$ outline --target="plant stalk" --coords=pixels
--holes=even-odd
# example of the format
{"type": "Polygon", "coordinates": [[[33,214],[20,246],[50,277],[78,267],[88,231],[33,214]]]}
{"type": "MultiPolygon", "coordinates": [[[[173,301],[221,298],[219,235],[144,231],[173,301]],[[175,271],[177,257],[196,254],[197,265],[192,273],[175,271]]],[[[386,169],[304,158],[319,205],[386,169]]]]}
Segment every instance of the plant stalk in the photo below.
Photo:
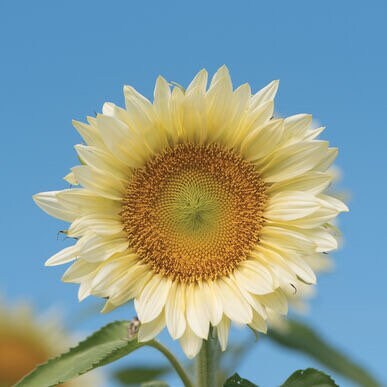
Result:
{"type": "Polygon", "coordinates": [[[147,344],[161,352],[169,361],[179,376],[183,383],[185,387],[194,387],[190,379],[185,371],[182,366],[173,354],[164,346],[159,342],[155,340],[153,340],[147,343],[147,344]]]}
{"type": "Polygon", "coordinates": [[[197,387],[217,387],[217,377],[219,357],[219,345],[216,334],[216,330],[211,326],[208,339],[203,341],[202,347],[197,357],[196,363],[197,381],[197,387]]]}

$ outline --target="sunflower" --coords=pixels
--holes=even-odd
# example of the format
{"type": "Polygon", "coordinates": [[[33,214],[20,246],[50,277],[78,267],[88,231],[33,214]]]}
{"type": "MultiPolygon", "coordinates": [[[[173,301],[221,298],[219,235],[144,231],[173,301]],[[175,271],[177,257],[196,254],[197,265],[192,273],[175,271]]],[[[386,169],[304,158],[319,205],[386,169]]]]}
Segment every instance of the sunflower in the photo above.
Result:
{"type": "Polygon", "coordinates": [[[337,248],[335,233],[329,222],[347,208],[342,202],[324,193],[333,178],[327,170],[337,155],[337,149],[328,147],[328,142],[316,139],[324,128],[311,129],[312,116],[304,114],[284,118],[273,118],[274,106],[273,101],[279,83],[275,80],[254,95],[247,83],[234,90],[227,67],[223,66],[215,74],[207,88],[207,73],[204,69],[197,74],[186,90],[179,86],[172,87],[162,76],[157,78],[153,103],[129,86],[124,87],[126,109],[105,103],[101,114],[87,118],[88,124],[73,122],[85,143],[75,147],[82,165],[74,167],[66,179],[80,187],[37,194],[33,197],[38,206],[51,215],[71,223],[66,235],[78,239],[75,244],[57,253],[45,263],[49,266],[74,262],[64,274],[63,281],[80,284],[79,299],[92,295],[108,298],[103,311],[107,312],[133,299],[141,324],[139,340],[146,341],[154,337],[166,326],[172,338],[179,340],[187,357],[194,357],[208,337],[210,326],[215,326],[222,350],[226,348],[230,323],[247,324],[258,331],[265,332],[268,314],[287,314],[287,294],[296,293],[299,286],[315,284],[316,277],[309,264],[322,254],[337,248]]]}
{"type": "MultiPolygon", "coordinates": [[[[11,308],[0,302],[0,386],[5,387],[13,385],[32,370],[38,365],[45,362],[49,359],[60,354],[69,348],[74,343],[72,339],[66,332],[58,318],[52,313],[48,313],[38,316],[34,313],[33,308],[28,304],[19,304],[11,308]]],[[[70,387],[93,386],[99,386],[101,373],[93,373],[81,376],[64,384],[70,387]]]]}

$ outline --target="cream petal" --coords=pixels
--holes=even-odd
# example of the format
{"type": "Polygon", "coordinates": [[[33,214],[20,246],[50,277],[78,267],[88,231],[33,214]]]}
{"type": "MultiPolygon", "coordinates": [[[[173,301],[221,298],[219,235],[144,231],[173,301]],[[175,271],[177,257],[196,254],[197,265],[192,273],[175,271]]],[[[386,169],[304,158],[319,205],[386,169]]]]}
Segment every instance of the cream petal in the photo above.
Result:
{"type": "Polygon", "coordinates": [[[288,312],[288,304],[287,299],[283,292],[279,289],[278,288],[275,292],[265,295],[256,297],[262,304],[274,311],[282,315],[286,315],[288,312]]]}
{"type": "Polygon", "coordinates": [[[321,200],[325,207],[331,208],[339,212],[348,212],[349,210],[345,203],[344,203],[340,200],[332,196],[328,195],[321,194],[317,197],[321,200]]]}
{"type": "Polygon", "coordinates": [[[203,95],[206,91],[208,79],[208,74],[206,70],[202,68],[194,78],[186,90],[186,94],[190,94],[193,90],[197,89],[203,95]]]}
{"type": "Polygon", "coordinates": [[[269,119],[273,116],[274,109],[274,105],[273,101],[269,101],[259,106],[252,111],[247,111],[243,121],[238,129],[234,131],[233,139],[229,140],[231,141],[230,145],[239,148],[244,141],[246,137],[249,133],[255,129],[259,128],[266,124],[269,119]]]}
{"type": "Polygon", "coordinates": [[[165,306],[165,315],[166,323],[168,330],[170,334],[173,339],[177,339],[181,337],[186,329],[185,308],[186,301],[185,298],[185,294],[183,286],[176,282],[174,282],[170,290],[165,306]]]}
{"type": "Polygon", "coordinates": [[[80,253],[80,249],[77,243],[76,245],[70,246],[62,250],[54,255],[45,262],[45,266],[54,266],[64,264],[72,261],[75,260],[80,253]]]}
{"type": "Polygon", "coordinates": [[[74,121],[73,119],[72,124],[81,136],[87,145],[93,146],[97,147],[101,149],[105,149],[106,148],[104,143],[97,129],[91,125],[86,124],[75,120],[74,121]]]}
{"type": "Polygon", "coordinates": [[[257,331],[265,333],[267,332],[267,327],[266,322],[259,314],[254,311],[252,320],[249,324],[250,327],[257,331]]]}
{"type": "Polygon", "coordinates": [[[148,283],[142,291],[141,295],[135,300],[135,305],[139,318],[142,323],[146,323],[151,321],[157,317],[161,312],[165,305],[172,282],[170,279],[166,279],[156,274],[148,283]]]}
{"type": "Polygon", "coordinates": [[[315,129],[309,130],[304,134],[303,140],[312,140],[319,136],[326,128],[324,127],[320,127],[315,129]]]}
{"type": "Polygon", "coordinates": [[[335,237],[328,231],[324,227],[320,227],[314,229],[304,230],[304,234],[308,236],[316,245],[316,252],[328,252],[334,250],[338,248],[338,243],[335,237]]]}
{"type": "Polygon", "coordinates": [[[100,235],[113,235],[121,233],[123,229],[123,225],[121,220],[119,216],[104,214],[95,213],[93,214],[84,216],[76,219],[71,225],[67,233],[68,237],[79,237],[84,235],[90,232],[100,235]]]}
{"type": "Polygon", "coordinates": [[[243,296],[233,280],[229,278],[225,277],[218,280],[214,284],[218,289],[217,293],[220,297],[223,307],[224,312],[231,320],[241,324],[246,324],[250,322],[252,318],[252,311],[250,306],[243,296]]]}
{"type": "Polygon", "coordinates": [[[244,287],[248,291],[255,294],[265,294],[274,291],[274,286],[272,277],[270,273],[264,266],[257,262],[252,260],[246,260],[240,264],[238,268],[234,273],[236,281],[240,287],[244,287]]]}
{"type": "Polygon", "coordinates": [[[312,121],[312,116],[308,114],[298,114],[286,118],[284,121],[284,126],[285,128],[284,133],[284,137],[292,141],[293,138],[296,141],[305,137],[306,134],[311,125],[312,121]]]}
{"type": "Polygon", "coordinates": [[[202,339],[195,335],[193,331],[187,326],[183,336],[179,339],[180,344],[184,352],[189,359],[191,359],[195,357],[199,352],[201,348],[202,344],[202,339]]]}
{"type": "Polygon", "coordinates": [[[83,278],[82,277],[82,282],[80,284],[78,291],[78,300],[81,301],[83,300],[91,294],[91,285],[94,275],[93,273],[92,273],[87,276],[83,278]]]}
{"type": "Polygon", "coordinates": [[[129,179],[132,172],[130,168],[117,159],[112,155],[107,152],[94,147],[86,146],[77,144],[75,147],[79,157],[83,163],[103,173],[107,173],[118,179],[120,179],[125,182],[129,179]]]}
{"type": "Polygon", "coordinates": [[[226,65],[222,65],[214,74],[210,84],[209,91],[210,91],[216,87],[220,83],[224,84],[225,85],[227,90],[232,91],[232,83],[229,71],[226,65]]]}
{"type": "Polygon", "coordinates": [[[298,232],[294,230],[285,227],[275,226],[266,226],[262,229],[261,240],[262,243],[269,243],[275,246],[279,246],[284,249],[297,252],[303,254],[313,253],[315,248],[315,244],[308,239],[302,232],[298,232]]]}
{"type": "Polygon", "coordinates": [[[338,211],[331,208],[327,208],[321,207],[315,212],[303,218],[297,219],[291,222],[292,226],[295,226],[302,229],[312,229],[320,226],[324,224],[334,218],[338,215],[338,211]]]}
{"type": "Polygon", "coordinates": [[[75,185],[73,186],[79,185],[79,184],[75,177],[73,172],[69,172],[66,176],[63,177],[64,180],[71,185],[75,185]]]}
{"type": "Polygon", "coordinates": [[[336,148],[329,148],[325,153],[323,158],[314,166],[313,170],[317,171],[324,172],[330,167],[336,158],[338,154],[338,149],[336,148]]]}
{"type": "Polygon", "coordinates": [[[154,102],[153,104],[156,116],[158,117],[158,122],[160,126],[165,128],[169,130],[171,126],[171,115],[170,110],[171,92],[169,84],[163,77],[159,76],[156,81],[154,92],[154,102]]]}
{"type": "Polygon", "coordinates": [[[94,295],[98,295],[104,297],[110,295],[110,287],[126,274],[128,270],[136,263],[138,259],[136,254],[127,254],[113,259],[100,266],[99,269],[94,278],[91,286],[93,290],[92,291],[94,295]]]}
{"type": "Polygon", "coordinates": [[[136,154],[135,142],[134,139],[135,133],[123,122],[113,117],[102,115],[98,115],[97,118],[99,132],[103,140],[110,152],[114,154],[121,162],[132,168],[136,168],[142,165],[143,163],[141,154],[136,154]]]}
{"type": "Polygon", "coordinates": [[[71,222],[77,217],[77,213],[68,208],[63,202],[59,200],[57,194],[61,191],[50,191],[48,192],[43,192],[33,195],[33,199],[36,204],[44,211],[48,214],[56,218],[70,222],[71,222]]]}
{"type": "Polygon", "coordinates": [[[204,292],[206,302],[205,303],[207,307],[207,314],[212,325],[214,326],[218,325],[222,318],[223,313],[223,309],[222,304],[220,301],[220,296],[218,293],[218,287],[214,286],[212,282],[204,282],[200,284],[202,288],[203,294],[204,292]]]}
{"type": "Polygon", "coordinates": [[[316,171],[311,171],[291,179],[272,184],[267,190],[269,194],[273,194],[284,191],[297,191],[308,192],[312,194],[318,194],[325,190],[332,182],[332,176],[329,174],[316,171]]]}
{"type": "Polygon", "coordinates": [[[186,313],[187,321],[190,326],[192,330],[197,336],[207,340],[209,329],[209,318],[207,314],[205,294],[198,285],[191,285],[186,287],[186,313]]]}
{"type": "Polygon", "coordinates": [[[267,318],[267,314],[264,306],[256,295],[249,292],[242,284],[238,282],[237,284],[243,296],[253,309],[262,316],[262,318],[266,319],[267,318]]]}
{"type": "Polygon", "coordinates": [[[327,142],[316,142],[303,142],[290,145],[275,152],[270,156],[272,161],[268,161],[266,165],[262,167],[261,173],[265,181],[273,183],[293,178],[311,170],[324,158],[328,148],[327,142]]]}
{"type": "Polygon", "coordinates": [[[165,320],[164,313],[162,312],[153,320],[147,323],[141,323],[138,334],[138,341],[141,342],[146,342],[151,340],[157,336],[162,330],[165,326],[165,320]]]}
{"type": "MultiPolygon", "coordinates": [[[[279,261],[281,260],[285,262],[288,267],[300,278],[305,282],[309,284],[316,284],[316,277],[313,271],[305,261],[298,253],[285,248],[281,248],[281,244],[276,243],[272,244],[268,243],[263,243],[265,248],[266,246],[267,252],[271,251],[271,257],[279,261]]],[[[308,254],[309,255],[314,253],[315,248],[308,254]]]]}
{"type": "Polygon", "coordinates": [[[75,176],[79,183],[87,189],[100,195],[106,198],[114,200],[122,200],[125,190],[125,185],[119,180],[110,175],[107,175],[95,170],[88,166],[83,165],[81,166],[73,167],[72,170],[75,176]]]}
{"type": "Polygon", "coordinates": [[[266,208],[264,216],[268,219],[275,221],[289,221],[308,216],[320,208],[319,202],[315,196],[306,192],[296,191],[284,191],[273,195],[269,200],[266,208]]]}
{"type": "Polygon", "coordinates": [[[121,210],[121,202],[102,197],[96,193],[82,188],[75,188],[59,191],[58,190],[57,197],[65,208],[77,215],[77,217],[91,213],[97,213],[113,215],[117,215],[121,210]]]}
{"type": "Polygon", "coordinates": [[[129,243],[127,237],[124,235],[119,234],[119,235],[111,237],[98,235],[94,234],[88,234],[81,238],[79,242],[80,252],[80,256],[85,260],[89,262],[99,262],[104,261],[113,255],[113,254],[125,251],[128,247],[129,243]]]}
{"type": "Polygon", "coordinates": [[[115,305],[120,305],[134,298],[139,297],[142,291],[151,278],[153,274],[147,266],[137,263],[137,264],[129,268],[124,276],[116,282],[110,286],[109,291],[109,295],[111,303],[115,305]]]}
{"type": "Polygon", "coordinates": [[[251,99],[251,108],[254,109],[263,104],[274,99],[278,89],[279,84],[279,80],[274,80],[255,94],[251,99]]]}
{"type": "Polygon", "coordinates": [[[283,119],[277,119],[275,120],[271,120],[265,125],[252,131],[246,138],[242,144],[241,151],[245,158],[249,161],[253,161],[263,157],[267,155],[273,151],[277,146],[281,139],[283,134],[283,119]]]}
{"type": "Polygon", "coordinates": [[[220,322],[216,327],[217,331],[217,334],[220,345],[222,351],[225,351],[227,347],[229,333],[230,325],[230,320],[225,316],[224,315],[222,319],[220,322]]]}
{"type": "Polygon", "coordinates": [[[81,281],[83,277],[88,275],[96,270],[101,263],[96,262],[91,263],[82,259],[77,259],[65,272],[62,277],[62,282],[70,282],[77,283],[81,281]]]}

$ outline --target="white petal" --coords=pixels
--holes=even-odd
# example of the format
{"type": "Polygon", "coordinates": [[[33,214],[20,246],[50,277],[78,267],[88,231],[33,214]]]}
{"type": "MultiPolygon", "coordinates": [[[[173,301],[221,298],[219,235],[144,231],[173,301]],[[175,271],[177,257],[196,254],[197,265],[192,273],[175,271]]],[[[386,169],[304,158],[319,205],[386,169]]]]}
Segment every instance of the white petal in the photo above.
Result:
{"type": "Polygon", "coordinates": [[[245,157],[249,161],[253,161],[263,157],[272,152],[276,147],[280,141],[282,137],[283,133],[283,119],[277,119],[275,120],[271,120],[265,125],[252,131],[246,138],[241,147],[241,151],[245,157]]]}
{"type": "Polygon", "coordinates": [[[322,200],[325,207],[331,208],[340,212],[348,212],[349,210],[345,203],[344,203],[340,200],[334,197],[327,195],[321,194],[317,197],[322,200]]]}
{"type": "Polygon", "coordinates": [[[254,311],[253,314],[253,318],[251,322],[250,321],[249,326],[253,328],[254,330],[265,333],[267,332],[267,327],[266,322],[259,314],[254,311]]]}
{"type": "Polygon", "coordinates": [[[107,175],[95,170],[88,166],[83,165],[81,166],[73,167],[72,170],[77,180],[83,186],[87,189],[100,195],[106,198],[114,200],[121,200],[124,194],[126,188],[122,181],[117,179],[110,175],[107,175]]]}
{"type": "Polygon", "coordinates": [[[262,304],[280,314],[285,315],[288,313],[288,304],[287,299],[283,292],[279,289],[274,292],[266,295],[256,297],[262,304]]]}
{"type": "Polygon", "coordinates": [[[285,130],[284,134],[285,138],[292,140],[293,138],[298,139],[302,139],[306,134],[308,129],[309,129],[312,122],[312,116],[308,114],[298,114],[286,118],[284,122],[285,126],[285,130]]]}
{"type": "Polygon", "coordinates": [[[319,202],[314,195],[298,191],[283,191],[272,196],[269,200],[264,214],[266,218],[275,221],[288,221],[308,216],[320,208],[319,202]]]}
{"type": "Polygon", "coordinates": [[[95,146],[101,149],[105,149],[105,146],[103,141],[97,129],[91,125],[86,124],[78,121],[73,120],[72,123],[73,125],[79,133],[87,145],[94,146],[95,146]]]}
{"type": "Polygon", "coordinates": [[[221,320],[223,313],[223,309],[221,300],[219,295],[217,291],[217,287],[212,285],[212,282],[203,282],[201,285],[203,291],[205,295],[206,304],[207,308],[207,314],[209,317],[211,324],[214,326],[218,325],[221,320]]]}
{"type": "Polygon", "coordinates": [[[138,341],[141,342],[145,342],[151,340],[157,336],[162,330],[165,326],[165,320],[164,313],[160,313],[159,316],[150,322],[146,323],[141,323],[138,334],[138,341]]]}
{"type": "Polygon", "coordinates": [[[270,273],[264,266],[257,262],[252,260],[247,260],[242,262],[234,273],[236,281],[239,287],[244,287],[248,291],[255,294],[265,294],[274,291],[274,286],[272,277],[270,273]]]}
{"type": "Polygon", "coordinates": [[[73,185],[75,186],[79,184],[74,175],[73,172],[69,172],[66,176],[63,177],[64,180],[71,185],[73,185]]]}
{"type": "Polygon", "coordinates": [[[75,148],[82,162],[95,169],[103,173],[107,173],[111,175],[124,181],[128,180],[131,174],[131,169],[113,156],[107,152],[94,147],[87,146],[81,145],[76,145],[75,148]]]}
{"type": "Polygon", "coordinates": [[[199,352],[201,348],[202,344],[202,339],[195,335],[191,329],[187,326],[184,334],[179,340],[183,350],[187,357],[191,359],[195,357],[199,352]]]}
{"type": "Polygon", "coordinates": [[[34,195],[33,199],[38,206],[44,211],[50,215],[65,221],[72,222],[76,218],[77,214],[73,211],[67,207],[59,200],[57,194],[61,191],[52,191],[48,192],[44,192],[34,195]]]}
{"type": "Polygon", "coordinates": [[[220,297],[223,307],[224,313],[232,320],[238,323],[242,324],[246,324],[250,322],[252,318],[252,311],[250,306],[243,296],[238,288],[232,280],[226,277],[216,281],[213,285],[218,288],[217,293],[220,297]]]}
{"type": "Polygon", "coordinates": [[[316,245],[316,252],[328,252],[334,250],[338,248],[338,243],[335,237],[328,231],[324,227],[320,227],[315,229],[304,230],[304,234],[308,236],[316,245]]]}
{"type": "Polygon", "coordinates": [[[96,213],[107,214],[111,216],[118,215],[121,210],[121,203],[118,201],[109,199],[102,197],[95,193],[82,188],[76,188],[74,189],[69,189],[60,191],[57,193],[57,197],[60,202],[67,209],[77,215],[77,217],[91,213],[96,213]]]}
{"type": "Polygon", "coordinates": [[[135,133],[123,122],[113,117],[102,115],[97,115],[99,132],[110,152],[116,156],[122,162],[130,167],[135,168],[142,165],[142,161],[140,156],[137,156],[133,146],[134,141],[133,140],[135,133]]]}
{"type": "Polygon", "coordinates": [[[324,157],[314,166],[314,170],[316,171],[325,172],[332,164],[336,158],[338,154],[338,149],[336,148],[329,148],[325,153],[324,157]]]}
{"type": "Polygon", "coordinates": [[[54,266],[59,265],[70,262],[76,259],[80,252],[79,247],[77,244],[76,245],[67,247],[54,255],[45,262],[45,266],[54,266]]]}
{"type": "Polygon", "coordinates": [[[80,250],[80,254],[83,259],[90,262],[99,262],[104,261],[116,253],[125,251],[128,248],[129,242],[126,236],[122,236],[120,235],[112,237],[96,235],[97,234],[88,234],[80,239],[79,244],[80,250]]]}
{"type": "Polygon", "coordinates": [[[327,152],[328,146],[326,142],[307,142],[303,143],[298,143],[290,145],[275,152],[270,156],[272,160],[262,167],[262,175],[265,181],[275,183],[283,180],[287,180],[300,175],[314,168],[323,158],[327,152]]]}
{"type": "Polygon", "coordinates": [[[198,285],[191,285],[186,287],[186,311],[187,321],[194,333],[198,336],[204,339],[207,339],[209,330],[209,318],[207,315],[206,302],[204,297],[204,293],[198,285]]]}
{"type": "Polygon", "coordinates": [[[155,275],[148,283],[143,290],[140,296],[135,301],[135,305],[139,318],[142,323],[146,323],[156,318],[161,312],[166,302],[168,295],[172,282],[170,279],[165,279],[159,275],[155,275]]]}
{"type": "Polygon", "coordinates": [[[225,351],[227,346],[229,333],[230,324],[230,320],[225,316],[223,316],[223,317],[219,324],[217,326],[216,325],[218,338],[221,348],[222,351],[225,351]]]}
{"type": "Polygon", "coordinates": [[[282,181],[274,184],[268,188],[268,192],[273,194],[278,192],[287,191],[297,191],[308,192],[312,194],[316,194],[320,193],[326,189],[330,184],[332,180],[332,176],[329,174],[315,171],[311,171],[297,177],[287,180],[282,181]]]}
{"type": "Polygon", "coordinates": [[[166,302],[165,309],[165,315],[167,327],[170,334],[173,339],[177,339],[181,337],[184,332],[186,327],[185,312],[185,294],[183,286],[174,281],[171,288],[166,302]]]}
{"type": "Polygon", "coordinates": [[[273,226],[267,226],[262,229],[261,240],[264,243],[269,243],[272,245],[280,247],[282,249],[299,252],[301,254],[314,253],[315,244],[301,232],[296,231],[285,227],[273,226]]]}
{"type": "Polygon", "coordinates": [[[77,259],[66,271],[63,275],[62,277],[62,281],[65,282],[73,282],[78,283],[84,277],[95,271],[98,267],[100,263],[91,263],[86,261],[82,259],[77,259]]]}
{"type": "Polygon", "coordinates": [[[90,232],[101,235],[112,235],[121,233],[123,229],[123,225],[121,220],[118,216],[103,214],[94,213],[94,214],[84,216],[76,219],[71,225],[67,233],[68,236],[73,237],[79,237],[84,235],[90,232]]]}
{"type": "Polygon", "coordinates": [[[192,92],[193,90],[198,89],[200,93],[204,94],[206,91],[207,84],[208,78],[208,74],[206,70],[202,68],[194,78],[188,87],[187,86],[186,93],[188,94],[192,92]]]}
{"type": "Polygon", "coordinates": [[[255,94],[252,98],[251,101],[251,105],[254,109],[266,102],[274,99],[278,89],[279,84],[279,80],[274,80],[255,94]]]}

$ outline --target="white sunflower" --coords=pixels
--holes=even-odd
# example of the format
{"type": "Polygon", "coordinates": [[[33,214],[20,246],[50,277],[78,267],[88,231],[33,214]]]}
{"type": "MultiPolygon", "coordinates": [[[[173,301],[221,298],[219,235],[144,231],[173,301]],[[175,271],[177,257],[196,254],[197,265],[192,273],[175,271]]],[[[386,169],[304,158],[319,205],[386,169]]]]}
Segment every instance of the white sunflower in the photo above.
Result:
{"type": "Polygon", "coordinates": [[[126,109],[105,103],[102,114],[87,118],[88,124],[73,122],[86,144],[75,146],[82,165],[74,167],[66,179],[81,187],[37,194],[33,198],[41,208],[51,215],[72,223],[66,234],[77,239],[75,245],[64,249],[49,259],[46,264],[50,266],[74,261],[64,275],[62,280],[80,284],[79,299],[92,295],[107,298],[104,313],[133,299],[141,324],[139,340],[146,341],[154,337],[166,326],[173,339],[178,339],[188,357],[194,357],[208,337],[210,325],[215,327],[222,349],[226,348],[230,322],[249,325],[258,331],[265,332],[268,314],[287,314],[287,294],[294,293],[301,286],[315,284],[316,278],[310,264],[323,254],[337,248],[337,242],[330,223],[340,212],[348,210],[344,203],[324,193],[333,178],[327,170],[337,155],[337,149],[329,147],[328,142],[316,139],[324,128],[311,129],[312,116],[304,114],[284,118],[273,118],[274,100],[279,81],[274,81],[255,94],[251,94],[250,86],[246,84],[234,89],[227,69],[224,65],[216,73],[207,89],[207,71],[201,70],[185,91],[182,87],[173,87],[162,77],[157,78],[153,103],[129,86],[124,87],[126,109]]]}
{"type": "MultiPolygon", "coordinates": [[[[70,346],[75,344],[74,339],[64,328],[61,322],[57,317],[57,313],[47,312],[41,315],[37,316],[30,304],[26,303],[20,303],[12,307],[8,307],[0,299],[0,386],[4,387],[13,385],[40,364],[68,350],[70,346]]],[[[93,372],[76,378],[63,384],[63,386],[74,387],[102,386],[101,373],[97,371],[93,372]]]]}

